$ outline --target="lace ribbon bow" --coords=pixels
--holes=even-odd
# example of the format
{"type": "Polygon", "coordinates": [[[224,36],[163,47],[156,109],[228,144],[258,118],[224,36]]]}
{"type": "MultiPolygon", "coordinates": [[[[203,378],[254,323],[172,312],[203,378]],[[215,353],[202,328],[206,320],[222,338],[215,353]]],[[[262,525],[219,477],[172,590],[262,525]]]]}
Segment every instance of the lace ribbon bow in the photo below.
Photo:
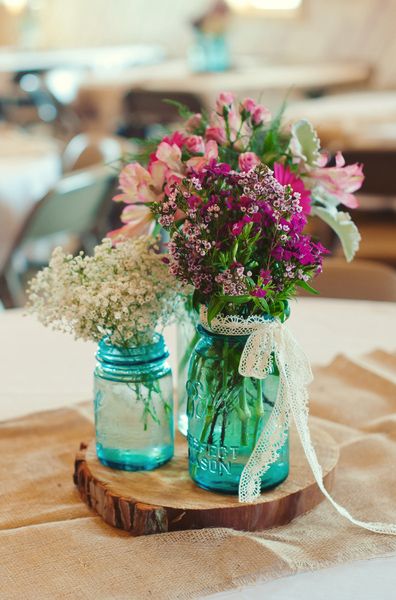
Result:
{"type": "Polygon", "coordinates": [[[279,386],[276,400],[270,416],[245,467],[242,472],[239,487],[239,502],[251,502],[258,498],[261,492],[261,479],[263,475],[275,461],[286,439],[288,427],[293,419],[305,454],[319,488],[337,511],[354,524],[374,532],[396,535],[396,524],[388,524],[377,522],[366,522],[356,519],[343,507],[336,502],[325,488],[323,481],[323,473],[311,440],[308,421],[309,406],[307,386],[313,379],[309,360],[287,326],[276,319],[266,319],[254,316],[246,318],[235,316],[218,316],[208,324],[206,307],[201,306],[200,315],[201,322],[204,328],[215,333],[226,335],[247,335],[248,337],[240,359],[239,372],[242,376],[265,379],[271,370],[274,358],[279,371],[279,386]]]}

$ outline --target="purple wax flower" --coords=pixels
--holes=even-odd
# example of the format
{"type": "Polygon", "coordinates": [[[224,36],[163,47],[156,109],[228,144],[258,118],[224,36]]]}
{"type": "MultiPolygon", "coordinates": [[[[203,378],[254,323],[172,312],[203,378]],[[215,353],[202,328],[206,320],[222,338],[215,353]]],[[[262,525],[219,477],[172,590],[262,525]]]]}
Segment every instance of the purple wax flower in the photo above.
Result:
{"type": "Polygon", "coordinates": [[[266,290],[259,287],[257,287],[249,293],[253,296],[260,298],[267,296],[267,292],[266,290]]]}

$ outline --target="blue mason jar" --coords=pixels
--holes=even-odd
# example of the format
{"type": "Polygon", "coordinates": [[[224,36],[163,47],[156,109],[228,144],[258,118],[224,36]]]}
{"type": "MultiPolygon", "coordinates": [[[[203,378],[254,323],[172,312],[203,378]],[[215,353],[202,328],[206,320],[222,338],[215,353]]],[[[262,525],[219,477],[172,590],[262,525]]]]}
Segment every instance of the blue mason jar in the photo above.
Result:
{"type": "Polygon", "coordinates": [[[222,72],[227,70],[231,67],[230,60],[230,54],[226,36],[223,34],[214,34],[197,31],[195,33],[195,41],[189,51],[189,64],[192,70],[196,72],[222,72]]]}
{"type": "Polygon", "coordinates": [[[97,456],[102,463],[113,468],[131,471],[142,470],[150,470],[158,467],[172,458],[174,450],[173,413],[173,391],[171,369],[168,363],[169,353],[162,335],[156,333],[153,342],[149,345],[122,347],[111,345],[106,337],[100,342],[96,354],[97,362],[94,374],[94,403],[97,456]]]}
{"type": "MultiPolygon", "coordinates": [[[[240,376],[238,369],[240,358],[248,336],[234,336],[211,333],[199,325],[198,330],[200,338],[192,354],[188,377],[188,402],[187,406],[188,424],[189,471],[192,478],[200,487],[217,492],[237,494],[241,474],[271,413],[277,394],[279,383],[279,372],[274,358],[270,374],[262,380],[240,376]]],[[[289,443],[288,436],[277,459],[262,476],[261,490],[273,488],[287,478],[289,471],[289,443]]]]}
{"type": "Polygon", "coordinates": [[[196,344],[199,339],[199,335],[197,331],[197,317],[193,310],[186,311],[185,318],[177,324],[176,331],[176,346],[177,368],[177,428],[185,437],[187,434],[188,423],[187,412],[187,382],[190,359],[193,350],[196,344]]]}

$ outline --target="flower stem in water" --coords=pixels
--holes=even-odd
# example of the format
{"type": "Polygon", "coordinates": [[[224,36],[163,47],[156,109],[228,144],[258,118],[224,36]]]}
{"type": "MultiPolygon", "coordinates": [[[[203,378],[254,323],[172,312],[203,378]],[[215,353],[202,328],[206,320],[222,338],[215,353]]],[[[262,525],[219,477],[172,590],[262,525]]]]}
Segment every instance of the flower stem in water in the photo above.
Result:
{"type": "Polygon", "coordinates": [[[245,379],[243,376],[242,380],[239,395],[239,404],[238,411],[241,422],[241,445],[244,446],[248,444],[247,435],[247,430],[248,422],[251,416],[251,412],[247,402],[246,385],[245,379]]]}
{"type": "Polygon", "coordinates": [[[255,406],[255,421],[254,438],[254,443],[258,442],[257,441],[260,422],[265,413],[263,401],[263,379],[257,379],[256,382],[257,390],[257,394],[255,406]]]}

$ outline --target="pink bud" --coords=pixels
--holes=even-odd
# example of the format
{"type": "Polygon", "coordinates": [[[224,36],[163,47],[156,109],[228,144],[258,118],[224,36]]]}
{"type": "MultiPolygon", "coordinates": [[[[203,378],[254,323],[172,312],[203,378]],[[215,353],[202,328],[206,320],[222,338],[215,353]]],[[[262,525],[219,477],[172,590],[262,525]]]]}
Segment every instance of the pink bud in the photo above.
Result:
{"type": "Polygon", "coordinates": [[[242,108],[249,113],[253,113],[256,107],[257,106],[255,101],[251,98],[248,97],[244,99],[241,104],[242,108]]]}
{"type": "Polygon", "coordinates": [[[225,144],[227,141],[226,133],[224,129],[221,127],[207,127],[206,131],[205,132],[205,138],[208,142],[208,140],[213,140],[220,144],[225,144]]]}
{"type": "Polygon", "coordinates": [[[218,97],[216,101],[216,110],[219,114],[223,114],[223,108],[226,107],[226,108],[230,108],[234,101],[234,96],[232,93],[228,92],[221,92],[218,97]]]}
{"type": "Polygon", "coordinates": [[[260,160],[257,155],[253,152],[247,152],[240,154],[238,161],[239,167],[241,171],[247,172],[254,168],[255,167],[260,163],[260,160]]]}
{"type": "Polygon", "coordinates": [[[204,153],[205,150],[204,141],[202,137],[197,135],[192,135],[188,137],[187,137],[185,141],[185,146],[190,153],[195,154],[204,153]]]}
{"type": "Polygon", "coordinates": [[[194,132],[200,125],[202,121],[202,115],[199,113],[195,113],[186,121],[185,126],[186,131],[190,132],[194,132]]]}
{"type": "Polygon", "coordinates": [[[260,125],[260,124],[269,122],[271,119],[271,114],[269,110],[269,109],[262,105],[257,105],[252,114],[252,121],[254,125],[260,125]]]}

